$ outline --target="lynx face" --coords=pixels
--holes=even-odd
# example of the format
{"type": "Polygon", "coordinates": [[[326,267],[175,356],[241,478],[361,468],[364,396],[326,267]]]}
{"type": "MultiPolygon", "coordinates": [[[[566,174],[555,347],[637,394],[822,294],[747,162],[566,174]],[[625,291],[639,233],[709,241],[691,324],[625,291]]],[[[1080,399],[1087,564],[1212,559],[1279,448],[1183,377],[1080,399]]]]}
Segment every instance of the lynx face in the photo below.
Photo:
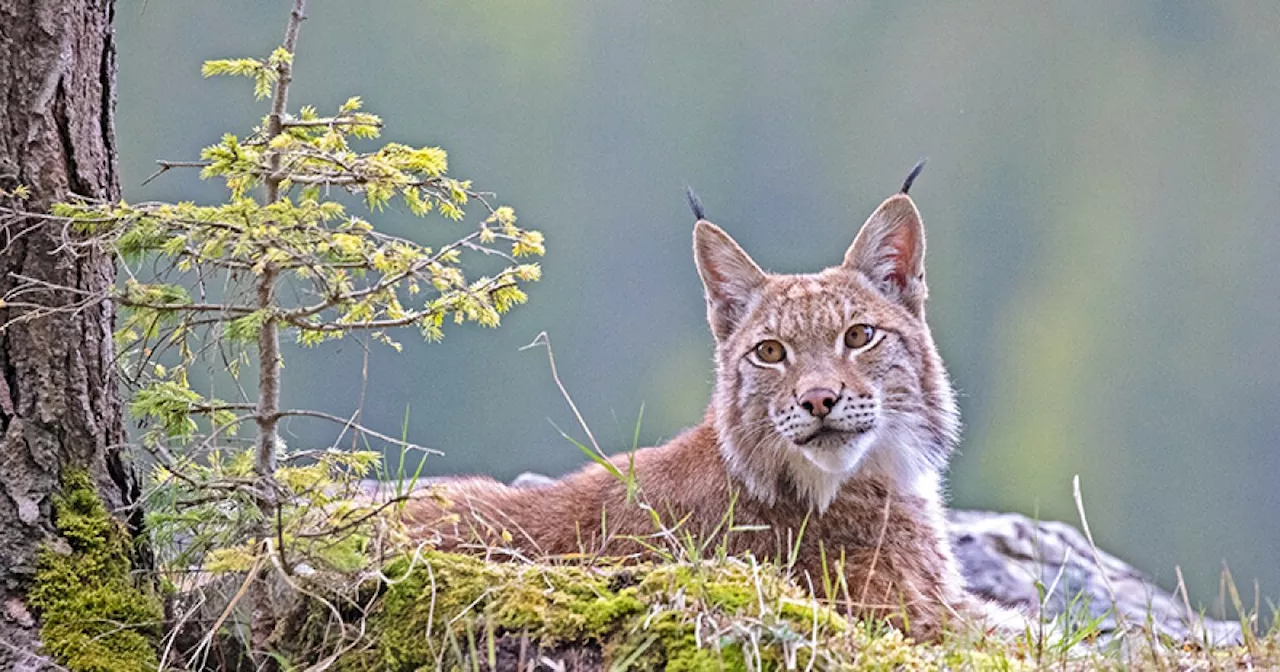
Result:
{"type": "Polygon", "coordinates": [[[695,226],[695,257],[706,288],[709,320],[717,342],[717,376],[713,407],[721,449],[732,472],[745,483],[749,493],[769,503],[790,497],[824,511],[847,480],[862,474],[906,490],[937,489],[937,477],[955,443],[958,423],[952,392],[924,318],[924,234],[919,214],[909,197],[901,193],[885,201],[867,221],[840,265],[809,275],[765,274],[729,236],[706,220],[695,226]]]}

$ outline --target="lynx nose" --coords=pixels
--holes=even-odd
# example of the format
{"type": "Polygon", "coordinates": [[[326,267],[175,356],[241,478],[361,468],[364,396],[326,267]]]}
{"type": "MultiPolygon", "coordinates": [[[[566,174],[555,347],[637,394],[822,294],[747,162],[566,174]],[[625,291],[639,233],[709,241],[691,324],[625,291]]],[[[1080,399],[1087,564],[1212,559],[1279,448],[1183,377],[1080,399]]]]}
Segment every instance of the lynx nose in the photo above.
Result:
{"type": "Polygon", "coordinates": [[[837,403],[837,393],[827,388],[812,388],[799,397],[799,404],[812,416],[820,419],[826,417],[837,403]]]}

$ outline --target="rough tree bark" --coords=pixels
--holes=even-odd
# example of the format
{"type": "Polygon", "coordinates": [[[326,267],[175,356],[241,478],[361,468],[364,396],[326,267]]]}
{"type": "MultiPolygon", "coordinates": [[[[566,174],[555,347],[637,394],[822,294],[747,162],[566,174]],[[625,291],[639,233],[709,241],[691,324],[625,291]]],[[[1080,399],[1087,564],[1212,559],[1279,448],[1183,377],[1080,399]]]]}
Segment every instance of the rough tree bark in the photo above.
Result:
{"type": "MultiPolygon", "coordinates": [[[[38,625],[24,602],[41,542],[58,543],[51,519],[51,498],[65,469],[84,469],[95,479],[105,504],[124,520],[136,495],[136,482],[120,451],[124,433],[112,367],[113,308],[108,304],[96,304],[76,313],[60,313],[0,329],[0,669],[40,669],[38,625]]],[[[33,212],[45,212],[51,203],[72,194],[112,200],[120,197],[113,123],[116,69],[112,0],[0,0],[0,190],[26,184],[33,194],[22,206],[33,212]]],[[[0,227],[0,296],[15,284],[14,274],[93,292],[105,291],[114,278],[112,259],[57,251],[61,227],[32,219],[8,220],[0,227]]],[[[66,293],[48,293],[39,300],[50,304],[66,303],[66,293]]],[[[18,317],[16,309],[0,307],[0,325],[18,317]]]]}

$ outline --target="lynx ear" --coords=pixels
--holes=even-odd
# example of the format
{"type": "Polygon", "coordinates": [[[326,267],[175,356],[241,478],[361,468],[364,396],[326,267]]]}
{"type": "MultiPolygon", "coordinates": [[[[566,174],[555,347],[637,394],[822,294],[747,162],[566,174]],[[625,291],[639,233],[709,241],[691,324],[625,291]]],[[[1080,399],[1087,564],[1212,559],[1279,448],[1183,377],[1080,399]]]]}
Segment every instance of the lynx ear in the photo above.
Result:
{"type": "Polygon", "coordinates": [[[845,256],[843,267],[863,274],[889,298],[898,302],[916,315],[921,315],[927,292],[924,276],[925,240],[921,216],[910,197],[904,191],[885,200],[866,221],[845,256]]]}
{"type": "Polygon", "coordinates": [[[718,342],[726,339],[745,316],[751,303],[766,278],[765,274],[737,243],[718,227],[701,218],[694,226],[694,258],[704,285],[708,311],[708,319],[714,336],[718,342]]]}

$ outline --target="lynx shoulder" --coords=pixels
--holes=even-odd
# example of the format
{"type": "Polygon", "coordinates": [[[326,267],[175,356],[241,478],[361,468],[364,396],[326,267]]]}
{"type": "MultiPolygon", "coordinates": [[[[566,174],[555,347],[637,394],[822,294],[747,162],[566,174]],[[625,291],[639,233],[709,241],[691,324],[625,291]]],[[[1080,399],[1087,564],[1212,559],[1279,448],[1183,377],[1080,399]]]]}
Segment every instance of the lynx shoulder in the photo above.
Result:
{"type": "Polygon", "coordinates": [[[458,479],[413,498],[404,511],[412,533],[448,548],[474,547],[477,540],[527,557],[575,553],[644,554],[638,540],[655,534],[653,513],[724,545],[732,553],[772,559],[795,542],[795,571],[820,586],[825,559],[844,557],[843,570],[858,615],[891,619],[920,637],[931,637],[969,604],[946,535],[940,482],[960,429],[954,394],[925,319],[925,237],[921,215],[905,189],[884,201],[865,222],[839,264],[812,274],[791,275],[766,273],[726,232],[703,218],[695,205],[694,258],[705,289],[708,321],[716,343],[716,385],[703,422],[668,443],[614,458],[620,470],[632,472],[647,510],[635,504],[635,490],[596,464],[539,488],[511,488],[485,478],[458,479]],[[725,536],[723,520],[730,509],[738,532],[725,536]]]}

